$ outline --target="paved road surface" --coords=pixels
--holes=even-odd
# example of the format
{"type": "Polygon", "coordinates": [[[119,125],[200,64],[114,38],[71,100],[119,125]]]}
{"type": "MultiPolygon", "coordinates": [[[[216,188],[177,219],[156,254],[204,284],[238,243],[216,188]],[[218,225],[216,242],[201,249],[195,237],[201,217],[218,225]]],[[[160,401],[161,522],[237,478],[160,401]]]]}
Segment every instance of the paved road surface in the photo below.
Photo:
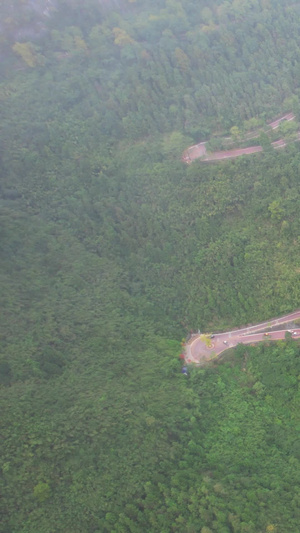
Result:
{"type": "Polygon", "coordinates": [[[214,152],[208,155],[203,158],[203,161],[208,161],[221,160],[231,158],[235,158],[243,155],[247,155],[262,151],[263,150],[261,146],[252,146],[254,147],[243,148],[230,150],[228,151],[224,151],[214,152]]]}
{"type": "MultiPolygon", "coordinates": [[[[259,145],[246,148],[235,149],[226,151],[220,151],[207,154],[206,149],[206,142],[203,142],[196,145],[189,147],[184,153],[182,157],[183,162],[189,163],[201,157],[203,162],[208,162],[212,161],[223,160],[231,158],[235,158],[244,155],[248,155],[259,152],[262,152],[263,148],[259,145]]],[[[290,121],[295,119],[295,115],[293,113],[289,113],[272,122],[267,125],[274,130],[278,128],[280,124],[283,120],[290,121]]],[[[283,148],[286,146],[285,140],[281,139],[272,143],[274,149],[283,148]]],[[[298,140],[300,140],[300,131],[298,134],[298,140]]]]}
{"type": "MultiPolygon", "coordinates": [[[[240,344],[249,344],[269,340],[283,340],[288,329],[282,329],[275,331],[268,331],[269,335],[265,335],[265,330],[279,326],[300,319],[300,310],[294,312],[284,316],[270,320],[270,321],[231,331],[222,333],[216,333],[211,340],[213,344],[209,349],[202,340],[199,335],[195,335],[186,346],[186,350],[185,359],[187,363],[191,363],[202,364],[216,357],[226,350],[234,347],[240,344]]],[[[300,328],[293,328],[292,338],[296,339],[300,338],[300,328]]]]}
{"type": "MultiPolygon", "coordinates": [[[[293,120],[296,118],[294,114],[293,113],[289,113],[272,122],[267,124],[267,126],[274,130],[278,128],[280,123],[284,120],[289,121],[293,120]]],[[[255,131],[249,131],[251,132],[245,134],[245,138],[248,140],[255,139],[253,138],[258,138],[261,132],[261,130],[257,130],[255,131]]],[[[230,136],[229,139],[231,139],[230,136]]]]}
{"type": "Polygon", "coordinates": [[[276,120],[271,123],[267,124],[273,129],[277,129],[278,128],[280,124],[283,120],[290,121],[295,119],[295,115],[293,113],[289,113],[285,115],[276,120]]]}

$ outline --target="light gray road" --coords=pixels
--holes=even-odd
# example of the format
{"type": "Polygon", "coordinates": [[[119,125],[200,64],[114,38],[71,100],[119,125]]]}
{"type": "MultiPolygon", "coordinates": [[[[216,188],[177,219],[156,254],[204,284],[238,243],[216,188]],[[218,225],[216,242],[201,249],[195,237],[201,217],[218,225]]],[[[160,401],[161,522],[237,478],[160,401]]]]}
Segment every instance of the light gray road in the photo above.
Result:
{"type": "MultiPolygon", "coordinates": [[[[201,157],[203,162],[206,162],[222,160],[238,157],[244,155],[248,155],[263,151],[262,146],[254,146],[246,148],[240,148],[224,151],[224,150],[207,154],[206,151],[206,146],[207,142],[202,142],[188,148],[184,153],[182,157],[182,161],[188,164],[201,157]]],[[[288,122],[295,119],[295,115],[293,113],[289,113],[268,124],[271,129],[275,130],[279,127],[280,123],[284,120],[288,122]]],[[[282,139],[271,143],[275,149],[286,147],[286,142],[282,139]]],[[[300,140],[300,132],[298,132],[298,140],[300,140]]],[[[254,137],[258,137],[259,133],[256,133],[254,137]]]]}
{"type": "Polygon", "coordinates": [[[277,129],[278,128],[280,124],[283,120],[290,121],[295,119],[295,115],[293,113],[289,113],[285,115],[276,120],[271,123],[267,124],[273,129],[277,129]]]}
{"type": "MultiPolygon", "coordinates": [[[[240,344],[249,344],[269,340],[283,340],[288,329],[282,329],[275,331],[265,331],[273,328],[300,319],[300,309],[290,314],[251,326],[227,332],[214,334],[211,340],[212,344],[210,348],[202,341],[200,335],[194,336],[186,347],[186,355],[185,359],[187,363],[191,363],[202,364],[215,358],[227,349],[232,348],[240,344]]],[[[292,338],[297,339],[300,337],[300,327],[291,330],[292,338]]]]}

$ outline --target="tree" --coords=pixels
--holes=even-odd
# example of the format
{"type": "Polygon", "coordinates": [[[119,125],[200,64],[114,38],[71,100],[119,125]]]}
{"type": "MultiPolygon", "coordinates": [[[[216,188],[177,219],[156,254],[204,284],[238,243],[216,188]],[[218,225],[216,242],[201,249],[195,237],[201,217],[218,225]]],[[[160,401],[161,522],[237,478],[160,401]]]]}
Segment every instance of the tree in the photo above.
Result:
{"type": "Polygon", "coordinates": [[[32,68],[33,68],[38,65],[39,61],[38,56],[32,43],[28,42],[24,43],[16,42],[13,46],[12,48],[15,53],[21,56],[21,57],[26,64],[32,68]]]}
{"type": "Polygon", "coordinates": [[[235,141],[239,140],[241,133],[238,127],[237,126],[233,126],[230,130],[230,132],[234,140],[235,141]]]}
{"type": "Polygon", "coordinates": [[[271,143],[269,136],[264,132],[262,132],[259,137],[259,144],[262,146],[263,150],[264,151],[268,153],[273,151],[274,149],[271,143]]]}
{"type": "Polygon", "coordinates": [[[184,135],[178,131],[173,131],[172,133],[164,136],[162,147],[162,152],[169,157],[173,159],[180,159],[183,151],[185,149],[192,144],[192,139],[184,135]]]}
{"type": "Polygon", "coordinates": [[[48,484],[43,482],[39,482],[34,488],[34,495],[37,500],[41,503],[50,498],[51,494],[51,490],[49,485],[48,484]]]}
{"type": "Polygon", "coordinates": [[[200,337],[201,341],[205,343],[205,345],[209,348],[211,348],[212,344],[212,341],[209,334],[204,334],[200,335],[200,337]]]}
{"type": "Polygon", "coordinates": [[[285,121],[287,120],[280,122],[279,130],[287,142],[290,141],[294,140],[297,136],[296,131],[297,133],[298,127],[297,122],[293,121],[285,121]]]}
{"type": "Polygon", "coordinates": [[[205,24],[209,25],[213,23],[214,19],[213,13],[210,8],[206,7],[201,10],[201,17],[204,23],[205,24]]]}
{"type": "Polygon", "coordinates": [[[125,30],[117,27],[116,27],[112,29],[115,38],[114,41],[115,44],[121,47],[135,43],[134,39],[131,38],[125,30]]]}
{"type": "Polygon", "coordinates": [[[284,217],[284,210],[282,206],[282,200],[275,200],[269,205],[268,209],[271,214],[271,218],[276,220],[279,221],[284,217]]]}
{"type": "Polygon", "coordinates": [[[175,56],[176,62],[178,66],[181,71],[185,72],[189,71],[190,67],[190,62],[188,57],[185,53],[181,48],[177,47],[175,50],[174,54],[175,56]]]}
{"type": "Polygon", "coordinates": [[[7,361],[0,361],[0,384],[7,385],[8,385],[11,383],[12,377],[12,372],[11,367],[7,361]]]}

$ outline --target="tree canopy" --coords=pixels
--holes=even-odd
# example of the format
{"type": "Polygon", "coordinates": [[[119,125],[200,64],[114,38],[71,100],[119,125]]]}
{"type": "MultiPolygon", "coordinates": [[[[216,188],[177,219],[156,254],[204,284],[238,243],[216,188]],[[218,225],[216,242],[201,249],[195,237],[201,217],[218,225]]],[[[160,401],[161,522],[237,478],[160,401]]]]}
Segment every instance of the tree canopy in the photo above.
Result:
{"type": "MultiPolygon", "coordinates": [[[[299,528],[299,346],[295,340],[238,349],[205,368],[189,368],[187,375],[181,373],[181,343],[191,329],[212,332],[268,319],[299,307],[300,163],[299,144],[292,141],[286,148],[211,165],[196,162],[189,166],[181,162],[181,151],[194,142],[232,133],[237,137],[247,124],[255,129],[284,112],[298,113],[299,83],[300,8],[291,0],[210,0],[145,0],[110,2],[68,0],[35,4],[1,1],[0,132],[1,336],[0,369],[1,532],[6,533],[176,533],[296,533],[299,528]]],[[[281,125],[282,134],[294,140],[293,126],[281,125]]]]}

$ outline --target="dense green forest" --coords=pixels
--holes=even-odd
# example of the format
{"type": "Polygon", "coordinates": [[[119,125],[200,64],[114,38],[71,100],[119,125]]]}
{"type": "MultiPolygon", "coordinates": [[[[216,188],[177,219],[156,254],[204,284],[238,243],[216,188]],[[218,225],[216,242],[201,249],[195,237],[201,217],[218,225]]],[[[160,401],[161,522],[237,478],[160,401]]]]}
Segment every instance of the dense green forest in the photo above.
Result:
{"type": "Polygon", "coordinates": [[[179,157],[186,146],[218,134],[227,135],[234,126],[242,130],[291,110],[299,117],[300,47],[300,8],[293,0],[158,0],[82,1],[0,2],[0,113],[0,274],[1,278],[0,425],[0,531],[8,533],[300,533],[299,345],[293,340],[247,348],[240,346],[223,360],[204,368],[190,368],[187,376],[181,374],[180,358],[181,342],[191,329],[214,331],[267,319],[300,307],[300,155],[298,142],[275,152],[267,142],[263,153],[219,164],[184,166],[179,157]]]}

